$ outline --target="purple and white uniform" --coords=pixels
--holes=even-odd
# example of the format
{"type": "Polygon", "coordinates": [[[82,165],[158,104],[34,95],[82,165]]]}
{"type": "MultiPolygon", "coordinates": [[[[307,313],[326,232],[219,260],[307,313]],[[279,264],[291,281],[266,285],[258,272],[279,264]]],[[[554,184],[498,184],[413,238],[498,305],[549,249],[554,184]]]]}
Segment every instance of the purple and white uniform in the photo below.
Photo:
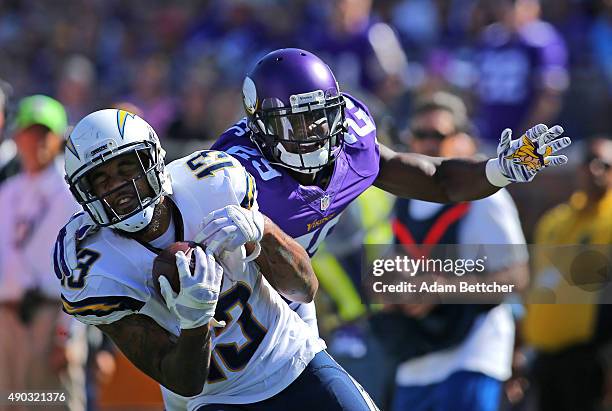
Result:
{"type": "MultiPolygon", "coordinates": [[[[343,210],[364,191],[372,185],[378,174],[380,153],[376,137],[376,127],[373,119],[365,105],[350,95],[344,94],[346,105],[345,113],[348,129],[344,136],[344,147],[335,161],[333,174],[325,190],[317,186],[304,186],[298,183],[285,168],[271,164],[263,156],[250,138],[246,118],[242,119],[222,134],[212,148],[225,151],[238,159],[257,181],[259,209],[276,223],[279,227],[303,246],[311,257],[338,221],[343,210]]],[[[290,303],[291,307],[310,325],[316,329],[316,316],[313,303],[308,304],[290,303]]]]}

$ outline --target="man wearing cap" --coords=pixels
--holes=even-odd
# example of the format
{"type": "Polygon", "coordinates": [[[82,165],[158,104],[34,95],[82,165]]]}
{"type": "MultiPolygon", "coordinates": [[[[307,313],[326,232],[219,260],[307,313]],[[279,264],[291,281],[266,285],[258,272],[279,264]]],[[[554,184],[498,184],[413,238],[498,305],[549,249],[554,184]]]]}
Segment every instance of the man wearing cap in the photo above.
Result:
{"type": "MultiPolygon", "coordinates": [[[[67,219],[80,208],[71,195],[63,177],[63,163],[58,156],[63,148],[63,137],[67,124],[65,109],[59,102],[47,96],[35,95],[23,99],[19,104],[15,121],[14,139],[22,168],[21,172],[6,180],[0,188],[0,225],[2,232],[0,243],[0,324],[3,328],[0,334],[0,385],[2,392],[17,392],[27,390],[43,390],[66,391],[59,380],[67,369],[66,350],[68,322],[61,318],[58,284],[53,273],[51,255],[56,233],[67,219]]],[[[67,409],[65,405],[51,409],[67,409]]],[[[4,403],[0,402],[0,411],[4,403]]]]}
{"type": "MultiPolygon", "coordinates": [[[[403,330],[402,353],[398,352],[399,365],[395,374],[396,386],[391,411],[434,411],[491,411],[499,409],[504,381],[510,378],[514,340],[514,322],[510,306],[473,301],[468,304],[447,304],[415,303],[388,307],[404,318],[394,326],[403,330]]],[[[401,244],[408,254],[417,259],[422,252],[426,257],[472,259],[481,252],[488,259],[480,272],[437,279],[453,285],[459,277],[464,282],[484,280],[488,283],[512,284],[518,291],[528,282],[527,252],[517,210],[508,192],[503,189],[488,197],[474,201],[443,204],[400,198],[395,205],[392,226],[396,244],[401,244]],[[451,255],[449,248],[434,245],[458,244],[451,255]]],[[[475,141],[465,132],[469,127],[464,102],[456,96],[443,91],[416,101],[407,136],[411,151],[431,156],[450,157],[468,157],[476,155],[475,141]]],[[[380,331],[377,335],[389,335],[380,331]]]]}

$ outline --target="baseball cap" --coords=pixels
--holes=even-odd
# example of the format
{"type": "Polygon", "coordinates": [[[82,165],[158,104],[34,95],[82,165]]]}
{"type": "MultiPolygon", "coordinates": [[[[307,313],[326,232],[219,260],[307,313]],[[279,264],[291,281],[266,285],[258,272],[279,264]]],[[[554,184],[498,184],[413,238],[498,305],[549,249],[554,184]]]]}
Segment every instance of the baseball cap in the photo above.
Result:
{"type": "Polygon", "coordinates": [[[58,101],[50,97],[43,95],[33,95],[22,99],[19,103],[16,116],[15,123],[17,129],[22,130],[32,125],[36,124],[46,126],[55,134],[62,137],[67,127],[67,116],[63,105],[58,101]]]}

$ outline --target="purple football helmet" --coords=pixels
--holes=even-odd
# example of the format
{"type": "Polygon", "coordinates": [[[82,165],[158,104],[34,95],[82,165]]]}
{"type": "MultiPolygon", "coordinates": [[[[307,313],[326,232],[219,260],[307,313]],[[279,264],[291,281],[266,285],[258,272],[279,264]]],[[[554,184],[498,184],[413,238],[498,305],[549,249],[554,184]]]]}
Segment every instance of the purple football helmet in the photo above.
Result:
{"type": "Polygon", "coordinates": [[[243,83],[243,102],[254,142],[267,159],[271,162],[302,173],[316,173],[334,160],[342,148],[344,130],[344,100],[332,71],[321,59],[309,52],[300,49],[288,48],[274,51],[264,56],[248,74],[243,83]]]}

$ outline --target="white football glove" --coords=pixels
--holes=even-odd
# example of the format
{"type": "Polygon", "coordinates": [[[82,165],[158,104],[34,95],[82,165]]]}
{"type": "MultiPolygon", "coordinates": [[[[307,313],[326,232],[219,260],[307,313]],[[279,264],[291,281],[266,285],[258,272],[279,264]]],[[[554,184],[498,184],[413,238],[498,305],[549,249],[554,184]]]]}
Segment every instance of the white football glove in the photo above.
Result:
{"type": "Polygon", "coordinates": [[[530,182],[540,170],[546,167],[560,165],[567,163],[568,159],[565,155],[551,155],[571,145],[570,137],[557,138],[563,133],[563,127],[556,125],[549,129],[545,124],[539,124],[529,129],[523,136],[513,141],[511,129],[504,129],[497,150],[497,158],[488,160],[486,167],[486,174],[490,183],[499,187],[505,186],[512,182],[530,182]]]}
{"type": "Polygon", "coordinates": [[[213,326],[225,326],[225,322],[217,322],[214,318],[215,310],[220,291],[223,271],[222,267],[218,264],[210,251],[203,251],[201,247],[196,247],[193,252],[195,253],[195,268],[193,274],[190,269],[190,259],[182,251],[176,252],[176,261],[180,282],[180,290],[178,294],[174,292],[166,277],[160,275],[158,279],[162,295],[168,308],[179,318],[181,329],[190,329],[200,327],[211,322],[213,326]]]}
{"type": "Polygon", "coordinates": [[[57,275],[61,274],[65,277],[70,277],[73,270],[77,268],[78,264],[77,251],[78,243],[88,236],[96,232],[99,228],[91,218],[87,211],[74,214],[69,221],[60,231],[57,237],[54,250],[54,267],[57,275]]]}
{"type": "Polygon", "coordinates": [[[251,210],[235,205],[228,205],[228,206],[212,212],[205,218],[201,224],[202,230],[195,236],[194,242],[206,245],[207,249],[218,255],[226,251],[234,251],[239,247],[249,242],[256,242],[256,249],[246,258],[246,262],[251,261],[258,257],[261,250],[259,243],[263,236],[264,230],[264,219],[263,214],[256,210],[251,210]]]}

